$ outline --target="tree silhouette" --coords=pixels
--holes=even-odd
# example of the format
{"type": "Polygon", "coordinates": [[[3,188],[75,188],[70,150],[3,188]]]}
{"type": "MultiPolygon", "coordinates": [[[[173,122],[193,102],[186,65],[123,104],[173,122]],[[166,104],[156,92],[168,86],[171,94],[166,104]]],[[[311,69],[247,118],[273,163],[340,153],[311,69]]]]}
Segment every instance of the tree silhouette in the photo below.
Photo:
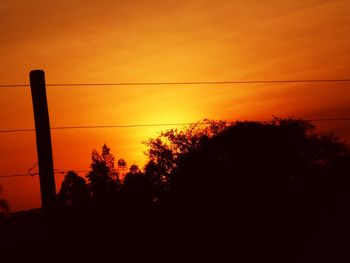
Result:
{"type": "Polygon", "coordinates": [[[88,182],[89,180],[92,196],[92,198],[96,201],[100,203],[107,202],[114,198],[116,192],[121,186],[119,178],[119,174],[115,166],[115,158],[111,152],[109,147],[105,143],[102,148],[102,152],[100,155],[95,149],[92,153],[92,162],[90,166],[92,170],[87,174],[88,182]]]}
{"type": "Polygon", "coordinates": [[[123,159],[119,159],[117,163],[118,163],[118,167],[123,168],[125,168],[127,165],[126,161],[123,159]]]}
{"type": "MultiPolygon", "coordinates": [[[[8,200],[2,199],[0,199],[0,218],[3,215],[9,214],[8,213],[10,209],[9,205],[7,201],[8,200]]],[[[0,185],[0,196],[2,192],[2,187],[0,185]]]]}
{"type": "Polygon", "coordinates": [[[152,206],[153,198],[154,195],[153,190],[152,181],[139,169],[137,165],[131,165],[128,172],[125,177],[123,189],[129,206],[130,204],[132,207],[141,208],[143,209],[152,206]]]}
{"type": "Polygon", "coordinates": [[[145,143],[148,147],[146,154],[149,158],[149,162],[146,164],[145,169],[146,174],[157,184],[162,185],[166,188],[170,188],[171,177],[175,168],[177,167],[180,160],[185,154],[197,148],[201,145],[201,142],[218,134],[226,128],[226,123],[223,121],[210,121],[206,119],[195,124],[189,125],[189,127],[181,130],[177,129],[173,129],[163,132],[155,139],[150,139],[145,143]]]}
{"type": "MultiPolygon", "coordinates": [[[[215,233],[224,233],[220,238],[234,238],[238,242],[237,247],[259,249],[259,253],[273,253],[268,249],[274,248],[275,255],[292,253],[290,250],[302,245],[301,236],[310,234],[335,205],[341,196],[348,195],[350,171],[349,148],[332,134],[317,134],[312,124],[306,121],[291,119],[276,119],[272,123],[240,122],[227,127],[214,136],[200,141],[199,145],[180,155],[171,176],[172,180],[172,202],[179,214],[185,214],[190,221],[197,222],[195,228],[202,229],[215,225],[215,233]]],[[[213,233],[212,239],[219,238],[213,233]]]]}
{"type": "Polygon", "coordinates": [[[90,195],[88,187],[87,187],[85,179],[81,177],[74,171],[69,171],[65,176],[64,181],[62,182],[60,190],[57,196],[57,201],[58,199],[59,204],[66,206],[75,207],[79,207],[87,205],[89,201],[90,195]]]}

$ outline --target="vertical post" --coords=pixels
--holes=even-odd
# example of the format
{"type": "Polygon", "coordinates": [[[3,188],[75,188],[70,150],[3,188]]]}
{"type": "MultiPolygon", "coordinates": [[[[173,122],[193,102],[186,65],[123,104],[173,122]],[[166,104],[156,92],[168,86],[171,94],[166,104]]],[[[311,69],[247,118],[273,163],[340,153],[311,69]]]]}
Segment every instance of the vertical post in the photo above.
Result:
{"type": "Polygon", "coordinates": [[[30,82],[33,106],[35,124],[36,134],[36,140],[39,172],[41,195],[42,208],[46,209],[55,207],[56,193],[52,152],[50,126],[46,92],[45,75],[43,70],[34,70],[30,72],[30,82]]]}

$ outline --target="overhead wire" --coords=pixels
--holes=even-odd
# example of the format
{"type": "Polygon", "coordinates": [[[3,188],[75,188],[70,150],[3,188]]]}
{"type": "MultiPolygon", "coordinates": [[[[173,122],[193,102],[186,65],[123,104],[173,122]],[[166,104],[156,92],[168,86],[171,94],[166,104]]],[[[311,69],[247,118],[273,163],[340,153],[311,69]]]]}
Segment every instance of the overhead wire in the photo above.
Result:
{"type": "MultiPolygon", "coordinates": [[[[239,84],[262,84],[285,83],[311,83],[334,82],[350,82],[350,78],[344,78],[340,79],[307,79],[285,80],[252,80],[230,81],[194,81],[160,82],[125,82],[103,83],[49,83],[45,85],[48,87],[64,87],[69,86],[73,87],[82,86],[147,86],[170,85],[216,85],[239,84]]],[[[29,84],[0,84],[0,87],[29,87],[29,84]]]]}
{"type": "MultiPolygon", "coordinates": [[[[0,175],[0,179],[3,178],[23,177],[32,177],[40,174],[37,172],[33,173],[30,173],[18,174],[0,175]]],[[[54,174],[65,174],[69,172],[69,170],[63,170],[55,169],[54,172],[54,174]]],[[[71,170],[77,173],[87,173],[90,171],[84,170],[71,170]]]]}
{"type": "MultiPolygon", "coordinates": [[[[129,128],[148,127],[152,127],[175,126],[196,125],[206,125],[211,123],[209,122],[180,122],[178,123],[155,123],[141,124],[119,125],[92,125],[70,126],[56,126],[49,128],[52,130],[59,130],[80,129],[90,129],[113,128],[129,128]]],[[[336,118],[321,118],[309,119],[305,119],[305,121],[316,122],[323,122],[346,121],[350,121],[350,117],[342,117],[336,118]]],[[[36,128],[26,128],[22,129],[8,129],[0,130],[0,133],[4,133],[25,132],[34,132],[36,128]]],[[[258,121],[260,120],[247,120],[245,121],[264,122],[272,122],[266,120],[258,121]]],[[[228,121],[225,123],[233,124],[240,121],[228,121]]]]}

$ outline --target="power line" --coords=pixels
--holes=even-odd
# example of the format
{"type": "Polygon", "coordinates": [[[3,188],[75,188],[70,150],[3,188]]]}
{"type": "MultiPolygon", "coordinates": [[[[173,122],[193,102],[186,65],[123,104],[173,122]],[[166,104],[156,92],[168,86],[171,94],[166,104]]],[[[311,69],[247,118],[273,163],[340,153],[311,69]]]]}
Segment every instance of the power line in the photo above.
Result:
{"type": "MultiPolygon", "coordinates": [[[[95,125],[75,126],[65,126],[51,127],[51,130],[56,130],[75,129],[88,129],[109,128],[127,128],[148,127],[169,126],[189,125],[194,124],[196,123],[170,123],[166,124],[165,123],[161,124],[144,124],[124,125],[95,125]]],[[[25,129],[16,129],[0,130],[0,133],[25,132],[32,132],[36,130],[33,128],[27,128],[25,129]]]]}
{"type": "MultiPolygon", "coordinates": [[[[0,178],[6,178],[19,177],[28,176],[32,176],[28,174],[13,174],[11,175],[6,175],[0,176],[0,178]]],[[[37,174],[32,174],[35,175],[37,174]]]]}
{"type": "MultiPolygon", "coordinates": [[[[150,127],[159,127],[166,126],[195,125],[193,124],[202,125],[207,125],[211,123],[209,122],[203,122],[199,123],[197,122],[184,122],[182,123],[170,123],[148,124],[143,124],[121,125],[93,125],[71,126],[63,126],[51,127],[51,130],[56,130],[79,129],[91,129],[112,128],[127,128],[150,127]]],[[[342,118],[327,118],[311,119],[307,119],[304,121],[317,122],[321,122],[344,121],[350,121],[350,117],[346,117],[342,118]]],[[[36,130],[33,128],[27,128],[25,129],[14,129],[0,130],[0,133],[4,133],[25,132],[33,132],[36,130]]],[[[233,124],[240,121],[228,121],[230,122],[226,122],[226,123],[233,124]]],[[[248,120],[246,121],[265,122],[272,122],[270,121],[264,121],[248,120]]]]}
{"type": "MultiPolygon", "coordinates": [[[[37,172],[33,173],[20,174],[16,174],[4,175],[0,176],[0,180],[2,178],[7,178],[20,177],[24,177],[25,175],[25,177],[29,176],[32,177],[40,174],[37,172]]],[[[65,174],[69,172],[67,171],[57,170],[53,172],[56,174],[65,174]]],[[[78,171],[72,170],[73,171],[77,173],[87,173],[90,171],[84,170],[76,170],[78,171]]]]}
{"type": "MultiPolygon", "coordinates": [[[[201,81],[179,82],[127,82],[105,83],[62,83],[46,84],[46,86],[51,87],[82,86],[147,86],[170,85],[215,85],[238,84],[261,84],[284,83],[311,83],[334,82],[350,82],[350,78],[343,79],[310,79],[288,80],[253,80],[231,81],[201,81]]],[[[0,84],[0,87],[29,87],[29,84],[0,84]]]]}

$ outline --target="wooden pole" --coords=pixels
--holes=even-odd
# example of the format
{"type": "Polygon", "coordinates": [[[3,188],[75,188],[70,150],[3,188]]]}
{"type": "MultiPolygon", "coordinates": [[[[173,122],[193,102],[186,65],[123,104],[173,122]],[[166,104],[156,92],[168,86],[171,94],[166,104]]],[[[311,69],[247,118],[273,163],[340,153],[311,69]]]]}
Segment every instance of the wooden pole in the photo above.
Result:
{"type": "Polygon", "coordinates": [[[35,124],[36,134],[36,140],[39,172],[41,195],[42,208],[53,208],[55,205],[56,197],[56,193],[53,161],[49,117],[46,93],[45,74],[43,70],[34,70],[30,72],[30,82],[33,106],[35,124]]]}

